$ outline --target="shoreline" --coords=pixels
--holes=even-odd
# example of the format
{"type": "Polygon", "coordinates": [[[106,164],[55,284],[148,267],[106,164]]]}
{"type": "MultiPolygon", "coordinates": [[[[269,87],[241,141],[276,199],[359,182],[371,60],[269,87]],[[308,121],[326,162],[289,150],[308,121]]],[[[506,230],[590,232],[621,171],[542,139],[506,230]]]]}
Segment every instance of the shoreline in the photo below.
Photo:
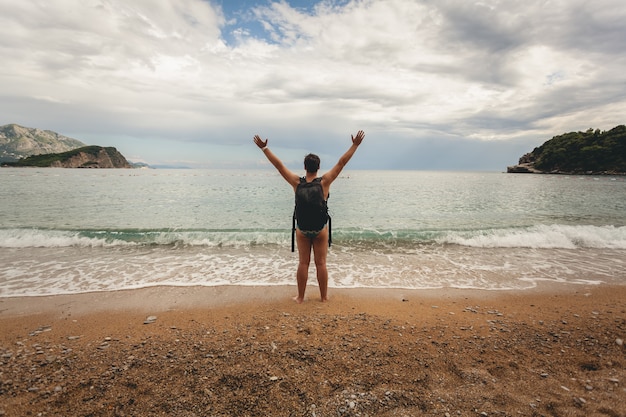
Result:
{"type": "Polygon", "coordinates": [[[603,415],[623,417],[626,398],[626,285],[556,285],[513,291],[443,289],[431,290],[375,289],[331,289],[329,303],[320,303],[317,287],[309,286],[304,304],[292,302],[295,286],[259,287],[158,287],[110,292],[0,299],[0,415],[167,415],[188,417],[205,415],[278,416],[312,416],[489,415],[603,415]]]}
{"type": "MultiPolygon", "coordinates": [[[[157,285],[142,288],[86,292],[82,293],[33,296],[16,296],[0,297],[0,317],[23,316],[41,314],[76,314],[81,315],[106,311],[153,311],[160,312],[179,309],[224,308],[253,303],[265,304],[289,302],[297,291],[296,285],[251,285],[181,286],[157,285]]],[[[517,296],[523,297],[532,295],[567,294],[575,293],[584,289],[603,288],[622,288],[626,290],[626,285],[600,284],[542,283],[536,287],[520,289],[433,288],[423,289],[401,288],[371,288],[366,287],[350,288],[329,287],[330,305],[335,297],[341,302],[351,299],[376,299],[382,301],[407,301],[411,298],[436,299],[446,299],[479,298],[484,299],[517,296]]],[[[305,303],[319,303],[319,294],[317,286],[308,284],[305,303]]]]}

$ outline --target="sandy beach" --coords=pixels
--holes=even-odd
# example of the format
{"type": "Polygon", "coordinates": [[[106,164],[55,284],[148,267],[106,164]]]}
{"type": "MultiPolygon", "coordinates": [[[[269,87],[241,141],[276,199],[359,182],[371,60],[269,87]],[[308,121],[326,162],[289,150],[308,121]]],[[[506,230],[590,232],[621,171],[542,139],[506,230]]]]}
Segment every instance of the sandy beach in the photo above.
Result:
{"type": "Polygon", "coordinates": [[[317,287],[309,287],[306,302],[300,306],[291,301],[296,287],[159,287],[136,290],[44,297],[0,298],[0,415],[13,416],[269,416],[626,416],[626,286],[560,286],[520,291],[330,289],[330,303],[319,303],[317,287]]]}

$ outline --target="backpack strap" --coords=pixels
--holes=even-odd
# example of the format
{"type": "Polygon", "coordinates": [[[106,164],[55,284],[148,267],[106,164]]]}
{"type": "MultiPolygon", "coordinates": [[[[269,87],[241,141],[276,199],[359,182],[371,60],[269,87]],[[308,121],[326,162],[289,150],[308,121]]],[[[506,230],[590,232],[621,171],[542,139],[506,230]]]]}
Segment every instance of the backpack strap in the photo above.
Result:
{"type": "Polygon", "coordinates": [[[291,251],[294,252],[295,252],[295,241],[296,221],[296,213],[294,208],[294,211],[292,219],[292,223],[291,240],[291,251]]]}
{"type": "MultiPolygon", "coordinates": [[[[292,222],[291,241],[291,251],[295,253],[295,242],[296,222],[296,212],[294,207],[294,210],[292,218],[292,222]]],[[[306,178],[304,177],[300,177],[300,183],[306,182],[306,178]]]]}
{"type": "Polygon", "coordinates": [[[328,243],[329,247],[331,247],[332,241],[332,220],[330,215],[328,215],[328,243]]]}
{"type": "MultiPolygon", "coordinates": [[[[329,231],[328,238],[328,246],[331,247],[332,243],[332,220],[330,214],[327,214],[328,222],[328,233],[329,231]]],[[[321,183],[322,178],[320,177],[319,177],[314,180],[321,183]]],[[[331,195],[329,193],[328,197],[331,195]]],[[[326,202],[328,199],[328,198],[326,198],[326,202]]]]}

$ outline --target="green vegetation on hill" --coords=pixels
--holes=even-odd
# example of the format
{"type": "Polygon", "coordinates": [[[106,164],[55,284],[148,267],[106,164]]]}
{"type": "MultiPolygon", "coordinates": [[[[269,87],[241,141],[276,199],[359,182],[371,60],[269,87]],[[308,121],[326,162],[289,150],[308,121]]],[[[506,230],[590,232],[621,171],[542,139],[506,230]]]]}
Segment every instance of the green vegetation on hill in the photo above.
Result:
{"type": "Polygon", "coordinates": [[[608,131],[603,131],[590,129],[585,132],[571,132],[554,137],[521,158],[519,164],[531,164],[535,169],[545,172],[574,173],[626,173],[626,126],[620,125],[608,131]]]}
{"type": "MultiPolygon", "coordinates": [[[[62,164],[71,158],[82,153],[93,156],[95,160],[103,149],[105,151],[113,163],[117,166],[123,166],[128,163],[122,155],[113,147],[90,146],[86,146],[65,152],[30,156],[14,162],[3,163],[7,166],[20,167],[51,167],[55,162],[59,162],[62,164]]],[[[97,165],[97,162],[89,162],[83,165],[85,167],[89,167],[89,165],[97,165]]]]}

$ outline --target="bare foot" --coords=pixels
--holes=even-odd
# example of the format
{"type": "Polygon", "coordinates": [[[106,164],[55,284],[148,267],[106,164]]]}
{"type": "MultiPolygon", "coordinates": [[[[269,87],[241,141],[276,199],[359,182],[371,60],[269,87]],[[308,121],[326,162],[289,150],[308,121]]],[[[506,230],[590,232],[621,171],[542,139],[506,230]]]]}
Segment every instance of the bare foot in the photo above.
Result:
{"type": "Polygon", "coordinates": [[[322,297],[321,302],[324,303],[328,302],[328,298],[326,297],[327,298],[323,298],[322,297]]]}
{"type": "Polygon", "coordinates": [[[296,303],[301,304],[303,303],[303,298],[298,298],[300,297],[296,296],[292,298],[296,303]]]}

